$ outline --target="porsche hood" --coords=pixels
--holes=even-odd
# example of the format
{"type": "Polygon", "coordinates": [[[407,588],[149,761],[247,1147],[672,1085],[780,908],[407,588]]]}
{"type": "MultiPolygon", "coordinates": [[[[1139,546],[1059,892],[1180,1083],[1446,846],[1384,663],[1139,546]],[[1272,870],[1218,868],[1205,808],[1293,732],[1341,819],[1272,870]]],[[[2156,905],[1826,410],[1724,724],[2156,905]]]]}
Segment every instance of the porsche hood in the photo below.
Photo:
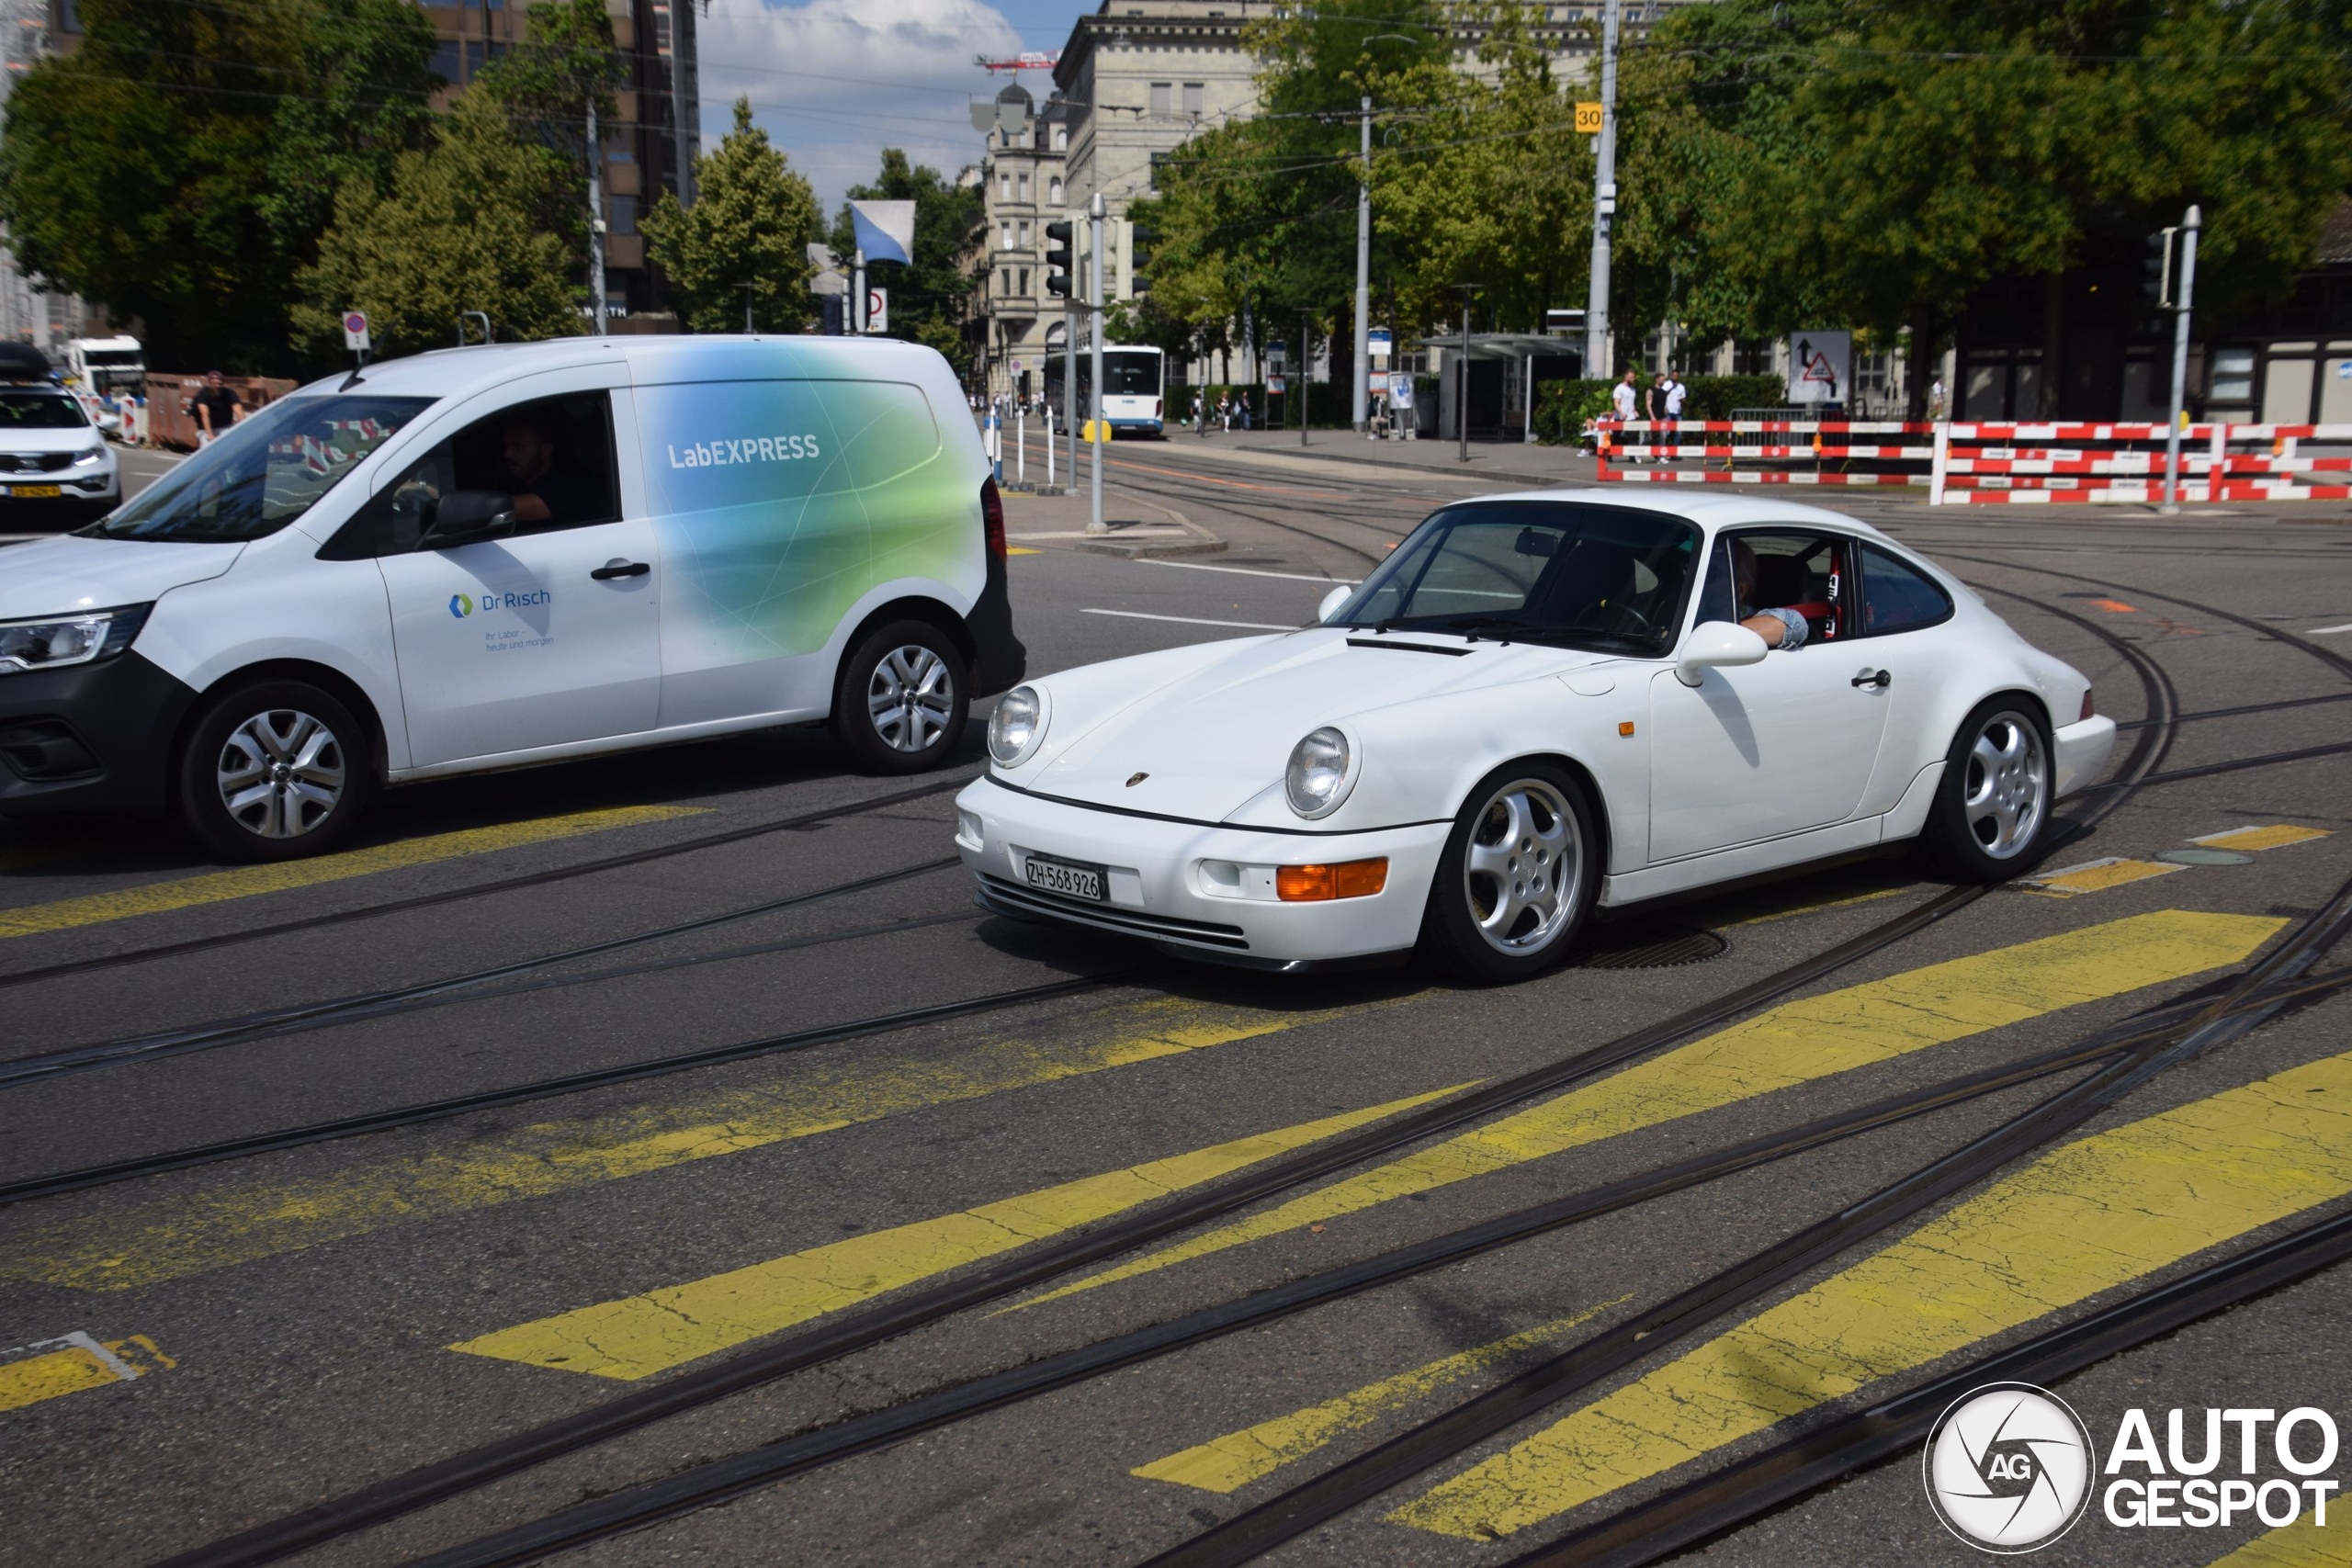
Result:
{"type": "Polygon", "coordinates": [[[1291,751],[1305,734],[1375,709],[1567,669],[1605,657],[1555,649],[1402,633],[1378,637],[1329,626],[1237,645],[1232,652],[1097,720],[1021,786],[1071,800],[1200,821],[1222,821],[1282,780],[1291,751]]]}

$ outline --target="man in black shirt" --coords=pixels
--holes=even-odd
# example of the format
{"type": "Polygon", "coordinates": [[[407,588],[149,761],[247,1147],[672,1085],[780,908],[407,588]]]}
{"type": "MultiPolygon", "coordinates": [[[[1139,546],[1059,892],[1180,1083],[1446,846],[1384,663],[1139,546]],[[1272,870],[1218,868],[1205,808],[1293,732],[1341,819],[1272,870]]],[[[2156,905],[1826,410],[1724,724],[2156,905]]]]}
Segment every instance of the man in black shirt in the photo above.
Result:
{"type": "Polygon", "coordinates": [[[198,426],[199,446],[208,445],[243,418],[243,409],[235,393],[227,388],[221,372],[216,369],[206,373],[204,385],[192,400],[190,411],[198,426]]]}
{"type": "Polygon", "coordinates": [[[558,441],[553,426],[541,416],[524,412],[508,421],[503,434],[503,455],[517,524],[526,527],[568,526],[590,520],[593,502],[588,491],[567,469],[557,467],[558,441]]]}

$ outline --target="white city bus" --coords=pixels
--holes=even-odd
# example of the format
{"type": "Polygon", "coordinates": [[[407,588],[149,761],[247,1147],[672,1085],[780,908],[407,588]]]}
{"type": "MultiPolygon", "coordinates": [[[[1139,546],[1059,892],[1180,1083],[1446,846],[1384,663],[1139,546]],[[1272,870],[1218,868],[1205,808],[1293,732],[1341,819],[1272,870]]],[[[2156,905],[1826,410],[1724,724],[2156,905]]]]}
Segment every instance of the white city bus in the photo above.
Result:
{"type": "MultiPolygon", "coordinates": [[[[1164,435],[1165,356],[1160,348],[1142,346],[1104,345],[1103,416],[1114,437],[1123,432],[1164,435]]],[[[1078,417],[1082,421],[1091,415],[1091,355],[1082,349],[1078,355],[1078,417]]],[[[1058,420],[1062,407],[1062,357],[1057,354],[1046,360],[1046,387],[1047,399],[1058,420]]]]}

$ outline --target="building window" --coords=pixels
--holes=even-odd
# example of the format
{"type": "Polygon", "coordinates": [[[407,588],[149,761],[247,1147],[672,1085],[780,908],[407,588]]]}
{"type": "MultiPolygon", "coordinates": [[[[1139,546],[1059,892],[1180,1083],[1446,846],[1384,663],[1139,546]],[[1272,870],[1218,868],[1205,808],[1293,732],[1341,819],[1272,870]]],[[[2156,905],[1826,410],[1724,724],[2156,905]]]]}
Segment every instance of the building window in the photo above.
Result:
{"type": "Polygon", "coordinates": [[[1158,82],[1149,84],[1149,96],[1148,111],[1155,118],[1167,118],[1172,113],[1173,85],[1170,83],[1158,82]]]}
{"type": "Polygon", "coordinates": [[[1183,111],[1189,116],[1197,117],[1204,113],[1204,85],[1200,83],[1184,83],[1182,88],[1183,111]]]}
{"type": "Polygon", "coordinates": [[[1031,221],[1025,219],[1018,221],[1017,228],[1019,248],[1025,250],[1031,246],[1031,221]]]}
{"type": "Polygon", "coordinates": [[[1031,175],[1025,172],[1017,175],[1017,200],[1026,204],[1031,198],[1031,175]]]}
{"type": "Polygon", "coordinates": [[[432,63],[432,72],[447,84],[454,85],[462,81],[461,51],[459,39],[443,39],[437,42],[432,63]]]}
{"type": "Polygon", "coordinates": [[[998,180],[1000,200],[1011,200],[1011,177],[1010,173],[1000,169],[998,180]]]}
{"type": "Polygon", "coordinates": [[[608,233],[616,235],[631,235],[637,232],[637,198],[632,196],[613,195],[605,197],[605,210],[608,233]]]}
{"type": "Polygon", "coordinates": [[[1063,177],[1057,175],[1051,178],[1049,186],[1050,204],[1059,207],[1065,204],[1065,188],[1063,177]]]}
{"type": "Polygon", "coordinates": [[[1009,251],[1013,248],[1013,230],[1011,220],[1001,221],[1000,249],[1009,251]]]}
{"type": "Polygon", "coordinates": [[[1027,298],[1030,294],[1030,274],[1028,269],[1021,269],[1018,274],[1018,295],[1023,298],[1027,298]]]}
{"type": "Polygon", "coordinates": [[[1162,164],[1170,159],[1173,154],[1164,152],[1155,152],[1150,154],[1148,175],[1148,188],[1157,191],[1159,187],[1159,173],[1162,164]]]}
{"type": "Polygon", "coordinates": [[[1066,151],[1068,144],[1068,129],[1066,125],[1057,123],[1053,130],[1053,150],[1058,152],[1066,151]]]}

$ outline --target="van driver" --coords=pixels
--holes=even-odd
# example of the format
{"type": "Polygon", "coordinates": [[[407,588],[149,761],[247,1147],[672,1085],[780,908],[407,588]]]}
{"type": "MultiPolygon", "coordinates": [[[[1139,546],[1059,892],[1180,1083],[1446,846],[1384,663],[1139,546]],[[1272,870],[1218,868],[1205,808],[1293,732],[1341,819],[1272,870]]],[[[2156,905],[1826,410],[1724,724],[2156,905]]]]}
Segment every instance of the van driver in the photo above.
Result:
{"type": "Polygon", "coordinates": [[[592,502],[585,489],[568,472],[556,467],[557,432],[542,416],[525,412],[508,420],[503,434],[503,457],[517,524],[528,526],[563,526],[583,522],[591,516],[592,502]]]}

